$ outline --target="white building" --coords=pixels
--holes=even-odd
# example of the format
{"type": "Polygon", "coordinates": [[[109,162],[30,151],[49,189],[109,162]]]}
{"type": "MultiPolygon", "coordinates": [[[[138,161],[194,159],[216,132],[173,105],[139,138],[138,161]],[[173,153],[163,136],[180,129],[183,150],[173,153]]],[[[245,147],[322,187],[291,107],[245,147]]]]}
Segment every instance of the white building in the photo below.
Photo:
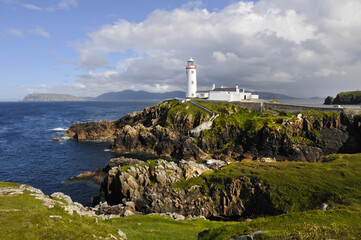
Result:
{"type": "Polygon", "coordinates": [[[187,81],[188,85],[187,87],[186,98],[205,98],[209,100],[213,100],[230,101],[228,102],[255,99],[259,99],[260,96],[245,92],[244,88],[238,88],[238,84],[233,88],[229,88],[223,86],[216,88],[214,83],[211,90],[207,90],[199,91],[197,89],[197,80],[196,73],[197,67],[195,64],[194,59],[190,58],[186,67],[187,81]]]}

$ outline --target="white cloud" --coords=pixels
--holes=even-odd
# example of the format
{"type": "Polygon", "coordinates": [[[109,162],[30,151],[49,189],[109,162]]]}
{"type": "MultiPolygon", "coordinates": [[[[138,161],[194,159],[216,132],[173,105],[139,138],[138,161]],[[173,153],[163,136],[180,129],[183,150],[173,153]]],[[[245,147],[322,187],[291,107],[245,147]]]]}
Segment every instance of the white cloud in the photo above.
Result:
{"type": "Polygon", "coordinates": [[[17,29],[8,29],[7,32],[10,36],[11,35],[22,37],[23,36],[23,32],[17,29]]]}
{"type": "Polygon", "coordinates": [[[77,0],[62,0],[58,3],[57,8],[60,9],[65,9],[65,10],[69,9],[73,7],[77,7],[78,5],[78,4],[77,0]]]}
{"type": "MultiPolygon", "coordinates": [[[[45,10],[49,12],[51,12],[57,10],[68,10],[72,8],[78,7],[79,4],[78,4],[77,0],[61,0],[55,5],[54,5],[44,8],[40,7],[36,5],[30,4],[23,4],[22,6],[30,10],[34,10],[41,11],[45,10]]],[[[11,2],[11,0],[7,0],[10,2],[11,2]]]]}
{"type": "Polygon", "coordinates": [[[37,27],[29,31],[33,34],[34,34],[49,38],[51,36],[50,33],[49,33],[43,29],[39,27],[37,27]]]}
{"type": "Polygon", "coordinates": [[[23,4],[23,7],[27,8],[27,9],[40,11],[44,10],[40,7],[35,5],[29,4],[23,4]]]}
{"type": "Polygon", "coordinates": [[[77,43],[76,47],[79,52],[79,66],[88,70],[98,70],[97,74],[86,74],[78,78],[77,82],[94,93],[100,93],[116,89],[120,90],[128,88],[145,88],[157,91],[168,89],[185,89],[185,78],[184,65],[191,55],[199,66],[198,72],[199,86],[204,87],[210,86],[214,82],[218,85],[233,85],[237,83],[242,87],[266,91],[275,91],[297,96],[331,95],[346,88],[357,88],[361,70],[361,35],[357,34],[361,29],[361,15],[357,12],[361,7],[361,2],[357,0],[334,1],[330,0],[319,1],[307,0],[284,1],[280,0],[261,0],[257,2],[236,2],[221,10],[211,11],[199,8],[199,4],[188,5],[171,11],[155,10],[144,21],[137,23],[120,20],[112,24],[104,25],[97,31],[89,33],[86,41],[77,43]],[[108,54],[126,52],[142,57],[130,58],[113,63],[108,58],[108,54]],[[112,67],[120,72],[100,71],[112,67]]]}

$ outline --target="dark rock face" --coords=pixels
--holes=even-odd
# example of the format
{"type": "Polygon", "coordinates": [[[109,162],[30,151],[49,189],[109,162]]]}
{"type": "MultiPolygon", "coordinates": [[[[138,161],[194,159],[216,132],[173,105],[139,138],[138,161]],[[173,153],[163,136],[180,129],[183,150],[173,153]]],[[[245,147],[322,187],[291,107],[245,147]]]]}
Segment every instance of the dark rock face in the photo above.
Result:
{"type": "Polygon", "coordinates": [[[65,136],[73,138],[79,140],[103,140],[112,141],[114,138],[115,127],[114,122],[112,122],[103,120],[99,122],[74,123],[65,134],[65,136]]]}
{"type": "Polygon", "coordinates": [[[330,96],[329,96],[325,99],[324,103],[325,105],[329,105],[333,104],[334,98],[330,96]]]}
{"type": "Polygon", "coordinates": [[[182,135],[176,132],[160,126],[151,127],[147,128],[140,124],[134,127],[127,125],[119,131],[118,131],[112,147],[115,151],[120,153],[125,152],[144,152],[169,159],[172,158],[197,159],[203,155],[202,151],[198,147],[193,144],[193,140],[187,136],[182,135]]]}
{"type": "Polygon", "coordinates": [[[109,172],[108,178],[106,178],[101,187],[101,201],[106,201],[112,205],[116,205],[122,202],[131,201],[135,203],[135,210],[144,213],[159,213],[172,212],[184,215],[200,215],[210,218],[228,218],[230,219],[242,217],[269,214],[274,214],[275,210],[272,205],[269,194],[268,187],[264,185],[254,178],[241,177],[234,179],[226,179],[223,184],[225,188],[221,190],[210,184],[208,193],[200,185],[195,185],[181,189],[174,188],[173,184],[177,182],[183,178],[187,179],[198,176],[209,169],[204,165],[189,161],[190,162],[182,161],[179,163],[157,160],[155,166],[149,166],[145,164],[139,164],[129,168],[125,171],[121,171],[120,167],[113,167],[109,172]]]}

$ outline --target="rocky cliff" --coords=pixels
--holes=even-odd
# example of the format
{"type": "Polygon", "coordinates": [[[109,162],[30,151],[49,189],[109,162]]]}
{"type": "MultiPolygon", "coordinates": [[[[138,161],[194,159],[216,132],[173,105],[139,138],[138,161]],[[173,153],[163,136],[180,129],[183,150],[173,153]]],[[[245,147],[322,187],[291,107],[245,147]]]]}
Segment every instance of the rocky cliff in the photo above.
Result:
{"type": "Polygon", "coordinates": [[[205,129],[196,134],[192,134],[194,128],[210,120],[211,116],[206,112],[188,103],[180,103],[176,100],[162,102],[152,107],[147,108],[140,112],[131,113],[116,121],[111,122],[107,121],[80,123],[74,123],[65,135],[80,140],[109,140],[113,141],[110,148],[117,153],[131,152],[136,153],[145,153],[167,159],[183,159],[200,161],[214,158],[227,161],[268,157],[278,160],[305,161],[321,161],[325,155],[333,153],[351,153],[360,151],[361,133],[357,116],[329,112],[303,111],[296,115],[282,112],[262,113],[230,104],[204,104],[204,106],[216,112],[219,116],[210,124],[212,129],[205,129]]]}
{"type": "Polygon", "coordinates": [[[110,169],[108,175],[102,184],[100,202],[106,202],[111,205],[125,205],[131,203],[137,211],[145,213],[164,213],[168,212],[186,215],[204,216],[208,218],[221,218],[227,219],[268,214],[272,214],[276,212],[270,199],[268,186],[264,185],[256,178],[243,176],[232,179],[225,179],[226,182],[206,185],[201,181],[197,184],[188,186],[182,183],[188,180],[196,179],[202,174],[212,173],[213,171],[203,164],[198,164],[192,161],[168,162],[164,160],[151,160],[144,163],[126,167],[116,166],[110,169]],[[220,189],[218,184],[224,184],[224,189],[220,189]]]}

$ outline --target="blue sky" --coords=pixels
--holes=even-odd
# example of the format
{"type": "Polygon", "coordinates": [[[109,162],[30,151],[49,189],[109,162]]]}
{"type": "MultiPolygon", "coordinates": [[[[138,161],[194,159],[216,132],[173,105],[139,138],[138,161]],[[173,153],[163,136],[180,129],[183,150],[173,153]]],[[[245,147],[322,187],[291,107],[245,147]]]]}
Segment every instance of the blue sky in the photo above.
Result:
{"type": "Polygon", "coordinates": [[[329,0],[321,1],[301,0],[283,1],[279,0],[241,1],[198,1],[160,0],[150,1],[142,0],[134,1],[56,0],[48,1],[0,0],[0,48],[1,78],[0,99],[21,99],[29,93],[67,93],[79,96],[96,96],[106,92],[128,89],[158,92],[177,90],[185,90],[184,66],[188,58],[192,56],[199,66],[198,77],[199,86],[204,89],[215,83],[219,85],[232,85],[237,84],[251,90],[270,91],[301,97],[322,96],[333,95],[340,91],[358,89],[360,70],[360,37],[354,35],[361,29],[360,2],[356,0],[335,1],[329,0]]]}

